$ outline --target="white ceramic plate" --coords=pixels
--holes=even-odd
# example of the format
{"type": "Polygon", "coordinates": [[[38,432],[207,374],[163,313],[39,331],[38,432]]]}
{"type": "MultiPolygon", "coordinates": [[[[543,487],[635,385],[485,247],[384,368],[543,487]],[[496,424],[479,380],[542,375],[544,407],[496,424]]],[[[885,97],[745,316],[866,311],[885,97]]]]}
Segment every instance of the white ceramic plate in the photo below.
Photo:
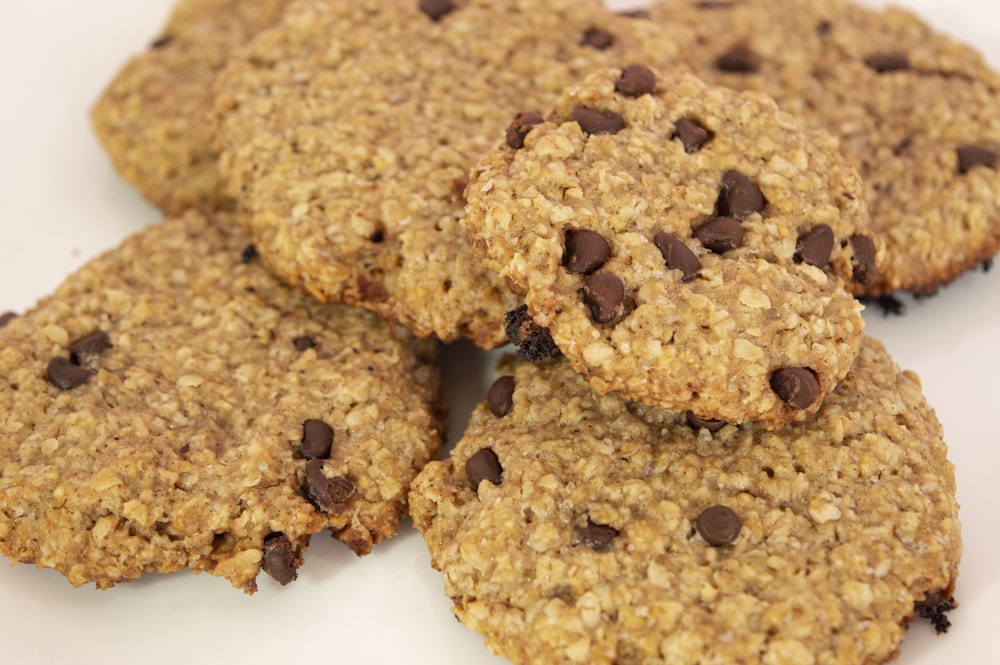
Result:
{"type": "MultiPolygon", "coordinates": [[[[71,588],[61,575],[29,566],[0,567],[0,663],[269,663],[294,661],[482,665],[505,662],[488,654],[479,638],[452,618],[439,574],[432,570],[420,536],[408,527],[361,560],[326,536],[315,537],[297,582],[282,589],[262,575],[260,592],[249,598],[218,577],[188,574],[152,575],[106,592],[71,588]]],[[[169,10],[171,0],[7,0],[0,13],[0,310],[23,310],[56,287],[69,272],[160,216],[115,175],[92,135],[87,116],[90,105],[120,64],[155,38],[169,10]]],[[[956,594],[962,606],[950,615],[954,624],[948,635],[936,636],[926,622],[916,622],[903,645],[898,665],[945,665],[999,662],[992,644],[1000,611],[1000,522],[997,495],[1000,449],[994,417],[1000,415],[1000,316],[1000,264],[993,272],[969,274],[933,298],[909,302],[905,317],[883,318],[878,311],[867,312],[870,334],[885,341],[898,363],[921,374],[926,394],[943,423],[957,471],[966,549],[956,594]]],[[[981,48],[995,67],[1000,68],[1000,3],[995,0],[904,0],[940,28],[981,48]]],[[[489,357],[461,344],[448,350],[446,371],[453,398],[453,431],[460,432],[467,411],[488,384],[489,357]]]]}

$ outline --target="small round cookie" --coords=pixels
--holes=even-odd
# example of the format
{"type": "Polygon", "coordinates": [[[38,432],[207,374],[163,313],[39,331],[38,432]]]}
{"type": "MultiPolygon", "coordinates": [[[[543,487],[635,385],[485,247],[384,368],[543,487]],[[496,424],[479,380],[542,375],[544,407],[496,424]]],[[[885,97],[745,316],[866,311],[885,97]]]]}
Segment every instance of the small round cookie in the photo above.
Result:
{"type": "Polygon", "coordinates": [[[954,474],[939,425],[913,372],[899,372],[881,344],[866,338],[854,369],[811,420],[771,432],[756,424],[715,426],[596,393],[563,362],[515,365],[473,414],[467,432],[447,460],[430,463],[412,484],[410,511],[462,623],[483,635],[488,648],[516,664],[638,665],[645,663],[761,663],[851,665],[886,662],[896,654],[907,624],[917,615],[931,617],[940,631],[946,629],[961,549],[954,474]]]}
{"type": "Polygon", "coordinates": [[[169,214],[178,214],[192,207],[208,211],[233,206],[232,201],[223,196],[217,171],[218,154],[215,148],[214,129],[209,117],[213,101],[211,87],[216,75],[234,51],[254,34],[275,22],[290,0],[179,0],[161,34],[144,53],[137,55],[124,65],[100,96],[91,111],[91,121],[97,137],[120,174],[148,200],[169,214]]]}
{"type": "Polygon", "coordinates": [[[463,192],[470,166],[499,139],[517,110],[547,108],[565,85],[592,68],[648,57],[663,67],[680,61],[679,45],[652,22],[613,15],[597,0],[302,0],[289,7],[279,24],[257,36],[223,72],[217,82],[223,172],[231,195],[238,196],[243,222],[267,265],[285,280],[325,301],[358,304],[404,324],[421,337],[433,334],[446,341],[466,336],[484,348],[503,344],[503,315],[519,303],[475,256],[458,221],[464,214],[463,192]]]}
{"type": "Polygon", "coordinates": [[[630,400],[734,423],[765,419],[774,426],[808,417],[850,369],[863,333],[861,308],[844,283],[872,279],[882,247],[868,227],[862,184],[840,156],[833,137],[802,129],[767,97],[707,86],[690,75],[665,76],[637,63],[621,69],[600,70],[566,91],[546,121],[533,125],[517,145],[509,143],[486,156],[471,174],[465,224],[485,263],[522,294],[533,322],[548,329],[556,345],[599,392],[617,391],[630,400]]]}
{"type": "Polygon", "coordinates": [[[359,555],[396,531],[405,509],[409,482],[438,449],[440,431],[435,347],[359,308],[326,305],[286,288],[262,268],[233,219],[210,219],[191,213],[148,228],[68,278],[54,294],[0,329],[0,551],[12,560],[57,569],[75,586],[91,582],[102,589],[151,571],[167,572],[187,568],[220,576],[251,594],[261,568],[284,585],[293,579],[311,535],[326,528],[359,555]]]}
{"type": "Polygon", "coordinates": [[[844,155],[859,170],[866,187],[873,227],[887,246],[886,265],[872,284],[854,283],[856,294],[889,295],[900,289],[927,296],[965,272],[989,261],[1000,248],[1000,78],[974,50],[936,32],[913,13],[894,7],[876,10],[843,0],[728,0],[721,2],[663,0],[649,10],[654,21],[673,26],[682,25],[696,32],[699,46],[691,51],[693,68],[704,81],[733,88],[765,92],[809,126],[827,130],[840,139],[844,155]]]}

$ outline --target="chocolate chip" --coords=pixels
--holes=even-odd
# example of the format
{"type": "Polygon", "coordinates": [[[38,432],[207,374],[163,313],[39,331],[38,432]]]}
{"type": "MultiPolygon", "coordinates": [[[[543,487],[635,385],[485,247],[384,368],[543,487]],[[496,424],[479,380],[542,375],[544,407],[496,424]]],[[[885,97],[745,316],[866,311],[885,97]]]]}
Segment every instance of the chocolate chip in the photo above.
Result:
{"type": "Polygon", "coordinates": [[[808,368],[796,367],[786,367],[773,371],[770,378],[770,386],[780,399],[793,409],[802,409],[806,408],[815,402],[819,395],[819,382],[814,372],[808,368]]]}
{"type": "Polygon", "coordinates": [[[297,557],[289,539],[283,533],[272,533],[265,538],[263,548],[262,569],[276,581],[283,586],[297,579],[297,557]]]}
{"type": "Polygon", "coordinates": [[[564,247],[564,253],[562,263],[570,274],[589,274],[604,265],[611,258],[611,246],[605,238],[596,232],[585,230],[567,230],[565,234],[564,247]]]}
{"type": "Polygon", "coordinates": [[[625,10],[617,12],[617,15],[622,17],[643,20],[648,20],[652,18],[649,9],[639,8],[637,9],[629,10],[625,10]]]}
{"type": "Polygon", "coordinates": [[[959,146],[956,150],[958,161],[958,170],[960,174],[965,174],[973,168],[979,166],[984,166],[992,169],[996,168],[1000,157],[996,151],[980,145],[972,144],[959,146]]]}
{"type": "Polygon", "coordinates": [[[244,247],[241,253],[240,258],[241,263],[246,264],[258,256],[257,250],[254,244],[249,244],[244,247]]]}
{"type": "Polygon", "coordinates": [[[530,361],[535,362],[560,356],[561,352],[554,342],[548,329],[538,325],[532,319],[528,313],[526,304],[521,306],[505,314],[505,332],[510,343],[516,347],[518,355],[530,361]]]}
{"type": "Polygon", "coordinates": [[[712,134],[699,123],[693,119],[683,118],[677,121],[672,138],[680,140],[687,154],[691,154],[701,149],[711,138],[712,134]]]}
{"type": "Polygon", "coordinates": [[[591,47],[600,50],[607,50],[613,43],[613,36],[605,30],[595,27],[585,31],[583,38],[580,43],[583,46],[591,47]]]}
{"type": "Polygon", "coordinates": [[[11,311],[0,314],[0,328],[2,328],[9,324],[13,319],[17,318],[18,314],[11,311]]]}
{"type": "Polygon", "coordinates": [[[705,429],[711,433],[715,433],[727,424],[726,421],[710,419],[703,419],[696,416],[690,411],[686,411],[686,419],[689,426],[697,432],[701,429],[705,429]]]}
{"type": "Polygon", "coordinates": [[[637,97],[654,92],[656,85],[656,78],[654,73],[649,67],[638,64],[631,64],[622,69],[622,75],[616,83],[615,88],[618,93],[630,97],[637,97]]]}
{"type": "Polygon", "coordinates": [[[315,419],[309,419],[303,422],[303,432],[299,452],[303,457],[328,459],[331,451],[334,435],[332,428],[323,421],[315,419]]]}
{"type": "Polygon", "coordinates": [[[419,5],[419,9],[434,21],[438,21],[446,15],[452,12],[455,8],[454,3],[450,0],[420,0],[419,5]]]}
{"type": "Polygon", "coordinates": [[[952,623],[946,614],[955,609],[957,605],[953,596],[946,591],[941,590],[926,594],[925,598],[915,602],[914,609],[918,616],[930,620],[935,629],[936,633],[941,634],[947,632],[952,623]]]}
{"type": "Polygon", "coordinates": [[[491,413],[498,418],[503,417],[508,414],[513,407],[513,394],[515,386],[514,376],[502,376],[494,381],[488,391],[487,400],[491,413]]]}
{"type": "Polygon", "coordinates": [[[715,217],[704,224],[694,231],[694,237],[700,241],[704,246],[715,253],[720,254],[742,246],[744,239],[745,231],[740,223],[731,217],[715,217]]]}
{"type": "Polygon", "coordinates": [[[706,542],[714,546],[722,546],[732,543],[739,535],[742,525],[739,515],[729,507],[721,505],[716,505],[703,510],[696,519],[695,525],[698,532],[706,542]]]}
{"type": "Polygon", "coordinates": [[[853,252],[853,279],[860,284],[867,285],[874,283],[876,277],[875,270],[875,262],[876,250],[873,240],[865,235],[855,235],[850,238],[850,242],[853,252]]]}
{"type": "Polygon", "coordinates": [[[864,61],[867,66],[879,73],[885,73],[906,70],[910,68],[910,64],[907,54],[895,52],[896,53],[888,53],[874,54],[866,57],[864,61]]]}
{"type": "Polygon", "coordinates": [[[88,364],[94,361],[105,351],[113,347],[106,333],[102,331],[97,331],[80,338],[72,342],[69,346],[70,356],[71,362],[77,365],[81,365],[88,364]]]}
{"type": "Polygon", "coordinates": [[[574,110],[571,117],[576,121],[584,132],[590,135],[599,134],[614,134],[624,128],[625,124],[623,116],[619,113],[615,112],[602,112],[587,108],[582,107],[574,110]]]}
{"type": "Polygon", "coordinates": [[[610,548],[614,540],[620,533],[620,531],[608,525],[597,524],[588,519],[587,526],[575,526],[576,534],[580,541],[588,547],[596,551],[605,551],[610,548]]]}
{"type": "Polygon", "coordinates": [[[356,491],[354,483],[348,479],[337,476],[330,479],[323,474],[324,460],[317,458],[312,458],[306,465],[303,489],[307,498],[320,510],[328,511],[336,505],[346,502],[356,491]]]}
{"type": "Polygon", "coordinates": [[[819,224],[799,236],[796,246],[795,260],[812,266],[823,267],[829,262],[835,242],[833,230],[829,225],[819,224]]]}
{"type": "Polygon", "coordinates": [[[682,281],[687,282],[692,280],[702,268],[701,263],[693,252],[679,239],[665,232],[660,232],[654,238],[654,243],[661,253],[668,269],[676,269],[682,271],[682,281]]]}
{"type": "Polygon", "coordinates": [[[592,319],[598,323],[607,323],[613,320],[623,312],[625,295],[624,284],[617,276],[605,273],[589,275],[584,282],[584,299],[590,310],[592,319]]]}
{"type": "Polygon", "coordinates": [[[494,485],[500,485],[502,481],[502,468],[495,452],[490,448],[482,448],[467,459],[465,466],[466,475],[475,491],[483,480],[487,480],[494,485]]]}
{"type": "Polygon", "coordinates": [[[150,48],[155,50],[164,48],[174,41],[174,36],[168,34],[160,37],[155,40],[150,44],[150,48]]]}
{"type": "Polygon", "coordinates": [[[529,111],[518,113],[506,130],[506,141],[508,145],[515,150],[520,149],[524,146],[524,139],[533,127],[543,122],[542,116],[535,112],[529,111]]]}
{"type": "Polygon", "coordinates": [[[94,373],[92,370],[85,369],[75,364],[68,359],[63,357],[55,357],[47,363],[46,374],[47,380],[53,385],[62,390],[70,390],[86,383],[94,373]]]}
{"type": "Polygon", "coordinates": [[[462,201],[465,201],[465,191],[468,185],[468,179],[464,177],[461,177],[452,179],[451,188],[451,192],[454,199],[462,201]]]}
{"type": "Polygon", "coordinates": [[[725,72],[745,74],[750,73],[756,73],[760,67],[760,62],[758,56],[745,46],[737,45],[721,55],[717,58],[715,64],[718,69],[725,72]]]}
{"type": "Polygon", "coordinates": [[[727,9],[732,8],[733,2],[725,0],[704,0],[697,3],[696,8],[704,10],[727,9]]]}
{"type": "Polygon", "coordinates": [[[716,205],[718,215],[740,218],[763,211],[766,205],[766,201],[760,189],[745,175],[736,171],[728,171],[723,176],[718,199],[716,205]]]}
{"type": "Polygon", "coordinates": [[[294,339],[293,342],[294,347],[299,351],[303,351],[317,347],[317,344],[313,338],[309,336],[299,336],[294,339]]]}

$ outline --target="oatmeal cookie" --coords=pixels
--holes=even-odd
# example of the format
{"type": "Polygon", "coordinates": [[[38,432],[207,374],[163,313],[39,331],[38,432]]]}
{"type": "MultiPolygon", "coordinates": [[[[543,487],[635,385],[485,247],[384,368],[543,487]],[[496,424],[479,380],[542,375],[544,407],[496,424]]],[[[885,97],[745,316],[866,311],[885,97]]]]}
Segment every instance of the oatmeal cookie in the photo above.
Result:
{"type": "Polygon", "coordinates": [[[599,392],[617,391],[629,399],[733,423],[764,419],[775,426],[808,417],[848,372],[864,333],[860,307],[845,284],[874,279],[882,248],[868,226],[862,181],[838,153],[836,141],[826,133],[804,130],[767,97],[707,86],[690,75],[666,76],[638,63],[622,68],[600,70],[567,90],[545,121],[536,122],[520,137],[484,157],[470,177],[465,225],[486,266],[497,271],[524,300],[533,323],[548,329],[555,344],[599,392]]]}
{"type": "Polygon", "coordinates": [[[809,126],[825,129],[839,138],[846,158],[862,173],[874,229],[884,238],[887,249],[886,266],[871,284],[854,283],[856,294],[887,295],[900,290],[928,296],[966,271],[989,261],[1000,248],[1000,78],[975,50],[937,32],[911,12],[893,7],[877,10],[842,0],[728,0],[721,2],[662,0],[649,10],[653,20],[670,26],[682,25],[696,32],[699,46],[689,51],[695,72],[706,81],[738,89],[763,91],[809,126]]]}
{"type": "Polygon", "coordinates": [[[415,480],[410,497],[411,513],[462,623],[483,635],[488,648],[517,664],[761,663],[855,665],[886,662],[896,654],[909,620],[920,614],[945,628],[961,550],[954,475],[940,426],[913,372],[899,371],[880,343],[866,338],[854,368],[811,420],[772,432],[756,424],[718,426],[595,393],[564,361],[506,366],[488,401],[475,409],[465,435],[447,460],[430,463],[415,480]]]}
{"type": "Polygon", "coordinates": [[[282,285],[259,265],[234,219],[213,220],[191,213],[151,226],[81,269],[32,311],[12,319],[0,330],[0,551],[12,560],[57,569],[75,586],[91,582],[102,589],[151,571],[167,572],[187,568],[224,577],[236,587],[252,593],[261,568],[284,585],[293,579],[311,534],[327,529],[359,555],[395,532],[405,511],[408,483],[438,449],[440,432],[435,347],[359,308],[321,304],[282,285]]]}
{"type": "Polygon", "coordinates": [[[664,68],[680,62],[680,43],[651,22],[612,14],[597,0],[364,0],[357,2],[302,0],[289,7],[279,24],[257,35],[216,81],[222,168],[231,195],[239,198],[241,218],[267,265],[283,279],[325,301],[358,304],[404,324],[421,337],[434,334],[446,341],[466,336],[485,348],[503,344],[504,314],[519,303],[477,260],[459,223],[468,171],[482,153],[497,141],[517,111],[545,109],[564,86],[591,69],[648,57],[664,68]]]}

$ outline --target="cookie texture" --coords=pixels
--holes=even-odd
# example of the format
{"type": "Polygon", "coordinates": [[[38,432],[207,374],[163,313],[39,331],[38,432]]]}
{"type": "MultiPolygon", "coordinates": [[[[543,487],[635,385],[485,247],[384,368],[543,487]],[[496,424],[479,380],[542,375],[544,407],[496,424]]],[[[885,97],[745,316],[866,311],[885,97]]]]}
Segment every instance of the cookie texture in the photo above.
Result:
{"type": "Polygon", "coordinates": [[[102,589],[151,571],[167,572],[187,568],[223,577],[250,593],[262,568],[281,583],[291,582],[311,535],[327,528],[359,555],[395,532],[406,507],[408,483],[438,449],[440,428],[435,347],[387,325],[371,312],[346,306],[323,305],[280,284],[259,265],[233,219],[212,220],[193,213],[148,228],[70,276],[54,294],[0,329],[0,551],[12,561],[57,569],[75,586],[91,582],[102,589]]]}
{"type": "Polygon", "coordinates": [[[500,140],[517,112],[542,110],[553,102],[563,87],[591,69],[647,58],[665,68],[680,62],[680,43],[652,22],[611,14],[598,0],[458,0],[454,2],[419,2],[415,0],[367,0],[347,3],[331,0],[302,0],[291,5],[276,26],[259,34],[216,81],[223,172],[231,195],[239,198],[241,219],[269,267],[287,281],[326,301],[359,304],[406,325],[420,337],[433,334],[446,341],[466,336],[485,348],[504,344],[504,315],[519,303],[477,260],[459,223],[464,213],[463,193],[469,170],[482,152],[500,140]]]}
{"type": "Polygon", "coordinates": [[[290,0],[179,0],[161,33],[144,53],[138,54],[123,66],[95,103],[91,111],[91,121],[97,137],[121,175],[152,203],[170,214],[178,214],[191,207],[209,211],[233,206],[233,202],[223,196],[219,181],[213,126],[209,117],[212,106],[211,83],[231,54],[254,34],[273,23],[290,0]]]}
{"type": "Polygon", "coordinates": [[[928,296],[966,271],[990,260],[1000,247],[1000,79],[975,50],[935,31],[914,14],[900,8],[872,9],[841,0],[728,0],[724,2],[662,0],[649,10],[654,21],[692,28],[699,44],[689,51],[696,74],[707,81],[731,87],[765,92],[810,126],[826,129],[839,138],[846,158],[858,168],[864,180],[874,226],[888,248],[886,266],[872,284],[853,284],[858,294],[883,295],[902,290],[928,296]]]}
{"type": "Polygon", "coordinates": [[[642,65],[600,70],[568,89],[544,121],[533,125],[518,146],[508,142],[484,157],[471,174],[464,223],[486,266],[498,272],[523,298],[533,322],[548,329],[556,345],[599,392],[617,391],[630,400],[734,423],[763,419],[775,426],[813,414],[851,367],[864,331],[859,306],[846,283],[874,278],[883,247],[868,225],[863,186],[855,170],[845,163],[832,136],[803,129],[767,97],[708,86],[690,75],[661,75],[642,65]]]}
{"type": "Polygon", "coordinates": [[[810,421],[772,432],[755,424],[708,429],[676,414],[597,394],[564,363],[521,363],[501,369],[512,385],[510,410],[497,416],[486,402],[473,413],[467,432],[447,460],[430,463],[414,482],[410,502],[414,523],[423,535],[461,622],[482,634],[490,650],[518,664],[773,663],[802,665],[882,663],[894,657],[911,618],[954,606],[949,600],[961,551],[954,478],[938,421],[922,395],[918,376],[898,369],[879,342],[866,338],[853,370],[810,421]]]}

